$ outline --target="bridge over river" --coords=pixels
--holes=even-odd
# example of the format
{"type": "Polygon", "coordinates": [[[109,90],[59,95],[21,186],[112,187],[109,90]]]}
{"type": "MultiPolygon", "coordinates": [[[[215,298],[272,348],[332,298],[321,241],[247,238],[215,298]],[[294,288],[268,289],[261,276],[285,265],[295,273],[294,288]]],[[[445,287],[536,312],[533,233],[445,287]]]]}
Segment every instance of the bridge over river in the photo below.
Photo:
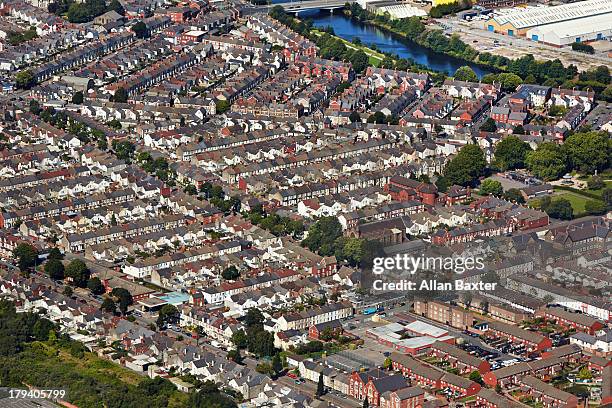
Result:
{"type": "Polygon", "coordinates": [[[327,10],[334,11],[332,10],[343,8],[346,3],[354,3],[357,1],[351,0],[306,0],[302,1],[295,1],[275,3],[259,6],[260,9],[266,10],[276,6],[282,6],[286,12],[299,13],[300,11],[313,10],[327,10]]]}

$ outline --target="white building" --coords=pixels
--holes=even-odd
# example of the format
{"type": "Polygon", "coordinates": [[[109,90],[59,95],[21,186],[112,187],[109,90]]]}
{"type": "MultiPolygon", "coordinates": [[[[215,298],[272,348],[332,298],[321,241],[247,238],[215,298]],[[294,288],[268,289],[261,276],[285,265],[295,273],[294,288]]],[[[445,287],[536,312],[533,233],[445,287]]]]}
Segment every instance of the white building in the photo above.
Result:
{"type": "Polygon", "coordinates": [[[560,47],[570,45],[575,42],[582,42],[600,40],[606,39],[612,37],[612,17],[609,13],[576,20],[572,20],[538,26],[527,31],[526,37],[532,40],[560,47]]]}

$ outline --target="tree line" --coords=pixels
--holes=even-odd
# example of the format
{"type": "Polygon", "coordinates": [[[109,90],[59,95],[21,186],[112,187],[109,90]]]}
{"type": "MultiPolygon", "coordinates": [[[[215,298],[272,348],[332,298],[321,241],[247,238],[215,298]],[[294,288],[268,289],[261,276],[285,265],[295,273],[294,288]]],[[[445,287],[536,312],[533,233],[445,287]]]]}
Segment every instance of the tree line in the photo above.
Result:
{"type": "Polygon", "coordinates": [[[333,36],[333,29],[328,28],[323,34],[318,35],[314,33],[311,21],[302,21],[297,19],[286,13],[281,6],[276,6],[270,10],[269,15],[298,33],[316,43],[319,48],[319,55],[323,58],[341,61],[350,62],[355,72],[360,73],[364,71],[369,64],[369,59],[365,52],[359,49],[349,49],[342,40],[333,36]]]}
{"type": "Polygon", "coordinates": [[[60,388],[67,390],[65,400],[82,408],[139,408],[144,406],[154,408],[207,408],[211,407],[230,408],[238,407],[233,399],[222,393],[214,383],[208,382],[199,385],[199,389],[188,394],[180,393],[171,382],[163,378],[138,378],[136,383],[128,383],[123,379],[123,375],[129,376],[132,372],[101,359],[88,352],[82,343],[71,340],[67,334],[61,334],[58,327],[50,321],[34,313],[17,313],[14,303],[7,300],[0,300],[0,387],[24,388],[32,386],[43,389],[60,388]]]}
{"type": "MultiPolygon", "coordinates": [[[[579,73],[577,67],[573,65],[564,66],[560,59],[541,61],[536,60],[533,55],[528,55],[515,59],[510,59],[506,57],[485,52],[479,52],[463,41],[457,35],[453,35],[449,38],[440,30],[427,28],[420,18],[415,16],[401,19],[391,19],[383,14],[375,14],[363,9],[357,2],[345,6],[348,16],[358,21],[377,25],[401,35],[405,38],[431,50],[490,67],[497,71],[501,71],[517,75],[521,79],[521,83],[539,84],[556,87],[561,86],[567,89],[577,88],[583,90],[593,90],[602,98],[608,101],[612,101],[612,89],[609,68],[604,65],[579,73]]],[[[439,10],[448,11],[462,6],[458,5],[441,5],[439,10]]]]}

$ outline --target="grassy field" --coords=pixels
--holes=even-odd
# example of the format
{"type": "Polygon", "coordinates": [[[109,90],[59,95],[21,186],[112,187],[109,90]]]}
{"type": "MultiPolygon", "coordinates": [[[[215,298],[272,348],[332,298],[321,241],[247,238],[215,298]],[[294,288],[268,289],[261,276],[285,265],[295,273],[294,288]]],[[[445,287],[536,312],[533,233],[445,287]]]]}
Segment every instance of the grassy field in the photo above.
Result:
{"type": "Polygon", "coordinates": [[[9,356],[0,356],[0,365],[3,369],[3,385],[7,386],[22,387],[28,385],[45,389],[57,388],[66,390],[67,394],[64,399],[82,408],[96,408],[150,406],[155,402],[165,402],[161,406],[172,408],[186,408],[188,395],[175,390],[166,396],[152,395],[138,386],[146,377],[121,366],[100,358],[93,353],[86,352],[81,355],[76,356],[54,342],[34,342],[26,344],[22,352],[9,356]],[[115,404],[108,404],[111,400],[115,404]]]}
{"type": "MultiPolygon", "coordinates": [[[[552,197],[553,200],[559,198],[563,198],[569,201],[573,209],[574,217],[578,217],[586,215],[585,203],[590,199],[571,192],[564,192],[559,193],[555,193],[552,197]]],[[[535,208],[540,208],[540,198],[535,198],[528,202],[529,205],[535,208]]]]}
{"type": "MultiPolygon", "coordinates": [[[[103,359],[92,353],[85,353],[84,357],[80,358],[74,357],[69,353],[60,349],[58,355],[61,361],[72,366],[79,371],[90,376],[95,377],[101,376],[107,378],[114,378],[125,383],[136,385],[144,379],[145,377],[129,369],[123,367],[108,360],[103,359]]],[[[46,345],[48,349],[52,348],[46,345]]]]}
{"type": "Polygon", "coordinates": [[[602,197],[603,191],[605,188],[609,188],[612,187],[612,180],[607,180],[603,183],[605,183],[605,187],[601,189],[591,190],[592,189],[586,190],[592,193],[596,194],[600,197],[602,197]]]}
{"type": "Polygon", "coordinates": [[[586,215],[585,205],[589,198],[570,192],[564,192],[553,196],[556,198],[563,198],[567,200],[571,203],[574,213],[574,217],[578,217],[581,216],[586,215]]]}
{"type": "MultiPolygon", "coordinates": [[[[369,62],[372,66],[378,67],[384,58],[384,55],[381,53],[373,50],[364,45],[357,45],[351,42],[337,36],[332,36],[340,40],[344,43],[347,48],[354,50],[361,50],[368,56],[369,62]]],[[[318,30],[311,30],[315,35],[319,36],[323,34],[323,32],[318,30]]]]}
{"type": "MultiPolygon", "coordinates": [[[[585,207],[586,203],[591,200],[595,200],[593,198],[582,195],[578,192],[569,191],[556,189],[555,192],[551,198],[554,200],[555,199],[563,198],[570,202],[573,209],[574,214],[574,218],[575,218],[587,215],[585,207]]],[[[528,204],[536,208],[540,208],[540,199],[536,199],[529,200],[528,204]]],[[[601,197],[602,191],[604,190],[587,190],[591,193],[594,193],[601,197]]]]}

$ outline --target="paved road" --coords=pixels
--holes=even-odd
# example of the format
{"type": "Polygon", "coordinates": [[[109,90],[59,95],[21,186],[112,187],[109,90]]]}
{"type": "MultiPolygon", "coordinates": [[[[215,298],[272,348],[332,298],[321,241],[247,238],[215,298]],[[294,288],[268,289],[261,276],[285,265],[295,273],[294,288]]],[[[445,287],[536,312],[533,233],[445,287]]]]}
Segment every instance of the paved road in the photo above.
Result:
{"type": "Polygon", "coordinates": [[[581,70],[583,70],[601,65],[610,65],[612,60],[604,55],[592,55],[582,54],[567,48],[559,48],[532,41],[522,37],[511,37],[497,33],[488,31],[477,25],[483,22],[474,22],[470,23],[454,18],[445,18],[436,20],[438,24],[448,33],[458,33],[466,43],[482,51],[487,51],[493,54],[504,55],[510,58],[517,58],[524,55],[531,54],[540,59],[551,59],[559,58],[565,65],[572,64],[576,65],[581,70]],[[497,40],[497,44],[493,43],[497,40]]]}
{"type": "Polygon", "coordinates": [[[528,185],[512,179],[505,177],[496,174],[490,177],[491,179],[496,180],[500,182],[504,190],[505,191],[506,191],[513,188],[520,189],[527,187],[528,187],[528,185]]]}
{"type": "Polygon", "coordinates": [[[458,338],[462,338],[464,341],[482,348],[482,349],[493,352],[499,353],[501,355],[495,360],[506,360],[515,358],[515,356],[504,354],[489,346],[480,339],[476,337],[472,337],[464,333],[460,330],[453,328],[442,323],[438,322],[432,320],[414,313],[409,310],[409,305],[407,305],[394,308],[393,310],[387,312],[388,316],[391,317],[395,314],[402,312],[401,313],[409,315],[415,318],[447,331],[452,335],[458,338]]]}

